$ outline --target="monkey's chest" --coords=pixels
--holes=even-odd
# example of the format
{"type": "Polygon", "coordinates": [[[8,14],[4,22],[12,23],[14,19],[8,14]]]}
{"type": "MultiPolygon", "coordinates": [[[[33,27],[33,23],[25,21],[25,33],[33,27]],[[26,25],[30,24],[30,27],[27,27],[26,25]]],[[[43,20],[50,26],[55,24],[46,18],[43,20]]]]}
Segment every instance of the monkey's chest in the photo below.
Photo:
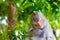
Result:
{"type": "Polygon", "coordinates": [[[46,38],[42,37],[33,37],[30,39],[35,40],[46,40],[46,38]]]}
{"type": "Polygon", "coordinates": [[[31,37],[32,40],[46,40],[46,38],[45,34],[41,35],[43,34],[31,37]]]}
{"type": "Polygon", "coordinates": [[[46,36],[44,32],[45,31],[39,30],[35,30],[34,32],[36,33],[33,35],[31,39],[34,40],[46,40],[46,36]]]}

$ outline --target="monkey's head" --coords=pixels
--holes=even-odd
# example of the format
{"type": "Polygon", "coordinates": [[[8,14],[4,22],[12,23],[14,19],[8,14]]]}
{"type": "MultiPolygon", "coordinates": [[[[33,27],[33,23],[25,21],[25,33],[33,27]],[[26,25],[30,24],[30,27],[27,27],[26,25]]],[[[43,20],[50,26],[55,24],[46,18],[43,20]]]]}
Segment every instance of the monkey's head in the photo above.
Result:
{"type": "Polygon", "coordinates": [[[45,21],[43,14],[41,12],[37,11],[33,11],[32,18],[31,22],[32,20],[32,25],[36,28],[40,29],[44,28],[44,19],[45,21]]]}

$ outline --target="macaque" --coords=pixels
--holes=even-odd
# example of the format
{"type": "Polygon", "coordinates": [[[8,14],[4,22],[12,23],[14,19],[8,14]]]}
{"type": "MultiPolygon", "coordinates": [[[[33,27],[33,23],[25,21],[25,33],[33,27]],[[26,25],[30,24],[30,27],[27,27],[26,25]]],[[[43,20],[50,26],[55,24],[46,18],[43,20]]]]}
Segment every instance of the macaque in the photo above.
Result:
{"type": "Polygon", "coordinates": [[[55,40],[54,34],[53,33],[47,20],[43,14],[39,11],[33,11],[33,14],[31,16],[31,23],[28,34],[29,37],[28,40],[55,40]]]}

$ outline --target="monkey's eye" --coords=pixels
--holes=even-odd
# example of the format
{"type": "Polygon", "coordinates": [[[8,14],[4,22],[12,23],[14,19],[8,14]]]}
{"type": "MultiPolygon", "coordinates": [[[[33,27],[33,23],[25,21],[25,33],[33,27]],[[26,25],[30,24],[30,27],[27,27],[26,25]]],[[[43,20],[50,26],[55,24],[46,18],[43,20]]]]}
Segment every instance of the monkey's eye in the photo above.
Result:
{"type": "Polygon", "coordinates": [[[35,22],[39,21],[39,19],[37,18],[33,18],[34,23],[35,22]]]}

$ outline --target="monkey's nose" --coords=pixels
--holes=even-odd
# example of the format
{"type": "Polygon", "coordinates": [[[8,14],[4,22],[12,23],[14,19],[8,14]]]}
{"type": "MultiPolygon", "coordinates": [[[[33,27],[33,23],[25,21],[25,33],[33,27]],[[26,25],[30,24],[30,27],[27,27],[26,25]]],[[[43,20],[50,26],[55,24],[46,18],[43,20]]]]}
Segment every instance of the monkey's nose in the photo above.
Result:
{"type": "Polygon", "coordinates": [[[41,26],[41,24],[39,20],[37,23],[38,26],[41,26]]]}

